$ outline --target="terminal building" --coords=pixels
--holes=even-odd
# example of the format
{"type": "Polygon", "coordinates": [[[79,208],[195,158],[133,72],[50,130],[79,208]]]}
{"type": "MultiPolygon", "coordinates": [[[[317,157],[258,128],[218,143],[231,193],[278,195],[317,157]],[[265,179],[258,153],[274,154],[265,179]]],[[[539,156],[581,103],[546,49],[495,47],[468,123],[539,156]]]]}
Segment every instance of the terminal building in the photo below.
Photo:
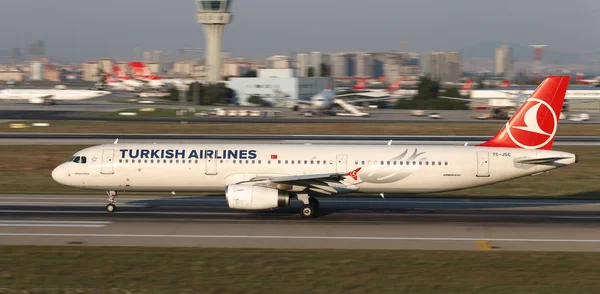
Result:
{"type": "MultiPolygon", "coordinates": [[[[493,107],[516,107],[518,102],[518,97],[521,96],[529,97],[533,93],[535,89],[531,88],[521,89],[480,89],[472,90],[469,97],[475,101],[471,106],[474,108],[488,106],[493,107]]],[[[582,87],[575,86],[568,89],[565,98],[565,100],[570,102],[567,107],[569,111],[595,113],[600,113],[600,88],[582,87]],[[577,101],[584,101],[578,104],[577,101]]]]}
{"type": "Polygon", "coordinates": [[[253,78],[230,78],[226,85],[236,93],[237,100],[240,105],[249,105],[248,99],[253,96],[257,96],[268,102],[272,103],[275,106],[283,107],[287,105],[287,101],[294,99],[304,100],[308,100],[313,96],[322,91],[328,88],[334,88],[334,79],[329,77],[298,77],[295,69],[258,69],[257,73],[257,77],[253,78]]]}

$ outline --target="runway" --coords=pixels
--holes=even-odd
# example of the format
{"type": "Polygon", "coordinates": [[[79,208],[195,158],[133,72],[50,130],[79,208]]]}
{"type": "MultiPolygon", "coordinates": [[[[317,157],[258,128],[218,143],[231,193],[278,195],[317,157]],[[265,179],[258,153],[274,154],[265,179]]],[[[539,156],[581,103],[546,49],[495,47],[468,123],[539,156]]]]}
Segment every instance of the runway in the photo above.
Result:
{"type": "Polygon", "coordinates": [[[576,200],[460,199],[428,198],[322,198],[320,216],[309,220],[301,219],[297,213],[301,202],[294,201],[290,208],[266,212],[235,211],[228,209],[222,196],[189,197],[177,196],[164,198],[140,195],[120,196],[117,213],[109,214],[104,211],[105,197],[99,193],[95,195],[0,195],[0,244],[7,245],[155,246],[178,247],[267,248],[313,249],[317,248],[360,249],[511,250],[555,251],[600,251],[600,201],[576,200]]]}
{"type": "MultiPolygon", "coordinates": [[[[58,145],[91,144],[104,144],[111,143],[118,138],[120,143],[150,143],[154,142],[171,143],[262,143],[297,144],[388,144],[391,140],[393,145],[419,144],[438,145],[466,144],[475,145],[489,140],[491,136],[416,136],[394,135],[254,135],[232,134],[121,134],[85,133],[81,134],[67,133],[6,133],[0,133],[0,145],[21,144],[25,145],[32,144],[58,145]]],[[[555,138],[555,146],[600,146],[600,136],[560,136],[555,138]]]]}
{"type": "MultiPolygon", "coordinates": [[[[18,104],[0,103],[0,120],[30,120],[43,121],[54,120],[77,121],[164,122],[182,122],[243,123],[375,123],[480,123],[502,124],[507,120],[477,120],[472,118],[472,114],[481,112],[466,110],[428,110],[425,116],[421,117],[412,116],[410,110],[392,109],[368,109],[369,116],[363,117],[320,115],[309,117],[304,116],[302,112],[298,112],[285,108],[265,108],[234,106],[201,106],[196,109],[214,113],[216,108],[243,110],[277,111],[277,116],[259,117],[199,116],[175,117],[106,117],[106,113],[115,113],[121,111],[145,108],[170,109],[180,109],[188,107],[175,104],[154,104],[116,103],[111,101],[127,101],[122,97],[109,96],[90,100],[67,102],[51,106],[42,106],[34,104],[18,104]],[[427,115],[434,112],[440,114],[443,119],[431,119],[427,115]]],[[[590,113],[590,120],[582,122],[561,121],[561,124],[600,124],[600,114],[590,113]]],[[[161,101],[155,99],[139,99],[148,100],[161,101]]]]}

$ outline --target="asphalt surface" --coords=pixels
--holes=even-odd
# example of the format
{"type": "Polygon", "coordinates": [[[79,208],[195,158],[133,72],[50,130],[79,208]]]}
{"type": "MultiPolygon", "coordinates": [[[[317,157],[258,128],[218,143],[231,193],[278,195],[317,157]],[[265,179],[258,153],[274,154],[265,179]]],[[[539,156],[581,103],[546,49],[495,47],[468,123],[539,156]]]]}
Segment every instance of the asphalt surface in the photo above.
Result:
{"type": "MultiPolygon", "coordinates": [[[[118,138],[121,143],[148,143],[152,142],[173,143],[266,143],[293,144],[388,144],[391,139],[393,145],[412,144],[447,145],[458,144],[462,145],[466,143],[473,145],[490,140],[490,136],[411,136],[389,135],[254,135],[232,134],[120,134],[86,133],[81,134],[65,133],[0,133],[0,145],[21,144],[69,145],[78,144],[104,144],[113,142],[118,138]]],[[[600,146],[600,136],[563,136],[555,138],[555,146],[600,146]]]]}
{"type": "MultiPolygon", "coordinates": [[[[144,108],[181,109],[179,104],[167,104],[155,98],[136,98],[129,94],[114,94],[97,98],[79,101],[63,102],[56,105],[48,106],[23,103],[14,103],[0,102],[0,120],[63,120],[112,121],[178,122],[183,121],[195,122],[246,123],[308,123],[312,122],[329,123],[386,123],[411,122],[434,123],[444,122],[453,123],[492,123],[501,124],[506,120],[476,120],[472,118],[474,111],[466,110],[439,110],[426,111],[426,114],[439,113],[443,119],[431,119],[427,117],[416,117],[410,115],[410,110],[385,109],[365,109],[371,115],[367,117],[333,116],[323,115],[308,117],[303,116],[301,112],[295,112],[290,109],[284,108],[229,107],[215,106],[205,106],[198,108],[211,111],[218,107],[224,109],[269,110],[278,111],[279,115],[275,117],[221,117],[213,116],[146,118],[125,116],[121,117],[105,117],[106,113],[127,110],[144,108]],[[160,102],[152,104],[130,103],[119,103],[114,101],[125,102],[131,98],[141,101],[149,101],[160,102]]],[[[600,114],[591,113],[589,122],[575,122],[565,121],[560,124],[576,123],[581,124],[595,124],[600,123],[600,114]]]]}
{"type": "Polygon", "coordinates": [[[305,220],[297,215],[301,203],[294,200],[291,207],[267,212],[235,211],[228,209],[223,196],[191,197],[120,196],[117,213],[109,214],[104,211],[105,196],[99,193],[95,195],[0,195],[0,244],[8,245],[155,246],[178,247],[265,248],[344,248],[367,249],[514,250],[550,251],[600,251],[600,201],[531,200],[503,199],[496,200],[400,198],[322,198],[319,218],[305,220]]]}

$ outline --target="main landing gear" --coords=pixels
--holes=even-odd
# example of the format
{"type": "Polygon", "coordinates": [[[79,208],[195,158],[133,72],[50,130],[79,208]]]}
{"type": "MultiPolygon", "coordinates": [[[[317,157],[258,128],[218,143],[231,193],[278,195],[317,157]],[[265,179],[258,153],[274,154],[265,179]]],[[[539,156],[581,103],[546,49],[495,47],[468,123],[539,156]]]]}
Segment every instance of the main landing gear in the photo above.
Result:
{"type": "Polygon", "coordinates": [[[313,218],[317,215],[320,205],[319,201],[315,198],[308,196],[308,194],[298,194],[297,196],[299,200],[303,202],[304,203],[300,210],[300,214],[302,218],[313,218]]]}
{"type": "Polygon", "coordinates": [[[115,191],[108,191],[106,192],[109,197],[108,200],[109,204],[106,207],[107,212],[111,213],[115,211],[116,209],[116,200],[117,192],[115,191]]]}

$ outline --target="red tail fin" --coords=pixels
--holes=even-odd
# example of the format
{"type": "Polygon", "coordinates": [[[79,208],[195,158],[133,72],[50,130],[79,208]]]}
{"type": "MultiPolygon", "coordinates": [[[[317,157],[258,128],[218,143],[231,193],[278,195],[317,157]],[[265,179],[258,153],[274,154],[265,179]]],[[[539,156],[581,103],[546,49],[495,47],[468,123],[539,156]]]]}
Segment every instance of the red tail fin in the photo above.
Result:
{"type": "Polygon", "coordinates": [[[358,81],[355,86],[352,87],[353,90],[362,90],[366,89],[366,79],[363,78],[358,81]]]}
{"type": "Polygon", "coordinates": [[[400,89],[401,82],[404,80],[402,78],[398,78],[388,87],[388,91],[395,91],[400,89]]]}
{"type": "Polygon", "coordinates": [[[510,80],[503,80],[502,85],[501,83],[501,88],[508,88],[510,85],[510,80]]]}
{"type": "Polygon", "coordinates": [[[471,90],[472,88],[473,81],[471,80],[467,80],[463,86],[460,90],[465,91],[471,90]]]}
{"type": "Polygon", "coordinates": [[[553,144],[558,125],[558,123],[570,77],[568,76],[549,76],[538,87],[531,96],[501,130],[490,140],[479,146],[535,149],[551,149],[553,144]]]}

